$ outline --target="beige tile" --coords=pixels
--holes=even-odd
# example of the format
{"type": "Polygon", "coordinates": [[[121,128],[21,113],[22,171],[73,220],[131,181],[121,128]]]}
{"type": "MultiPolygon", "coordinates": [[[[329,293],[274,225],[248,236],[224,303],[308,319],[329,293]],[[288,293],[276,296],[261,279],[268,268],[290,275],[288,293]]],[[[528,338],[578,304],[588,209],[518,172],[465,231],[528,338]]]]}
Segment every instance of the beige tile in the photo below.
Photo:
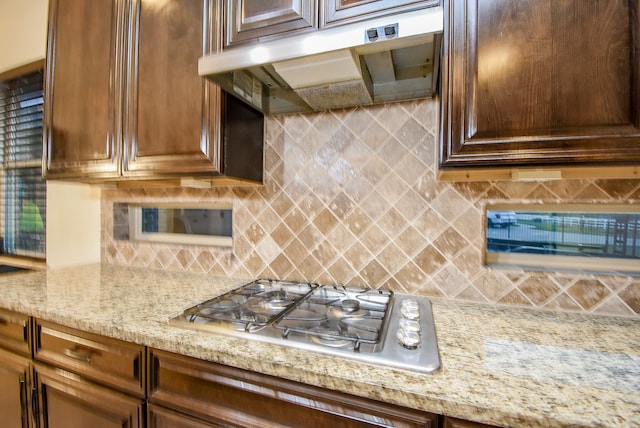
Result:
{"type": "Polygon", "coordinates": [[[582,308],[589,310],[602,301],[610,294],[608,289],[598,280],[580,280],[570,287],[567,293],[576,300],[580,304],[582,308]]]}
{"type": "Polygon", "coordinates": [[[449,227],[435,240],[433,244],[435,248],[449,260],[453,259],[458,254],[464,250],[470,243],[452,227],[449,227]]]}
{"type": "Polygon", "coordinates": [[[431,275],[435,273],[446,263],[446,259],[435,247],[430,245],[422,251],[415,256],[414,261],[426,274],[431,275]]]}
{"type": "Polygon", "coordinates": [[[518,285],[518,289],[531,301],[537,306],[544,306],[545,303],[553,299],[557,295],[560,290],[560,288],[551,281],[541,276],[532,276],[525,280],[525,281],[518,285]]]}
{"type": "Polygon", "coordinates": [[[269,276],[388,287],[396,291],[475,301],[612,315],[640,317],[640,282],[627,276],[593,275],[490,269],[483,265],[484,229],[484,209],[487,204],[508,202],[583,203],[640,203],[640,180],[565,180],[541,182],[442,182],[437,179],[438,100],[428,100],[318,113],[268,117],[266,123],[264,188],[162,189],[103,190],[101,255],[105,262],[177,270],[189,270],[244,277],[269,276]],[[113,203],[133,201],[225,202],[234,205],[233,249],[137,243],[113,240],[113,203]]]}
{"type": "Polygon", "coordinates": [[[640,281],[636,281],[628,286],[623,290],[619,294],[621,298],[636,314],[640,314],[640,281]]]}

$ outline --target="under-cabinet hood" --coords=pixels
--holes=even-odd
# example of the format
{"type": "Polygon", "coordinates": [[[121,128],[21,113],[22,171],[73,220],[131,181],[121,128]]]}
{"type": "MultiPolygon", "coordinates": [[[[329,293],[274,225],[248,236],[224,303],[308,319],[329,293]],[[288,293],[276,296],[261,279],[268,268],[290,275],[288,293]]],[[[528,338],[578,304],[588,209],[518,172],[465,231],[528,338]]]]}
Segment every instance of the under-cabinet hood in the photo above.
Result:
{"type": "Polygon", "coordinates": [[[443,7],[434,7],[316,31],[274,40],[235,47],[199,59],[199,74],[214,81],[224,89],[266,114],[280,114],[310,111],[318,111],[430,97],[435,96],[443,27],[443,7]]]}

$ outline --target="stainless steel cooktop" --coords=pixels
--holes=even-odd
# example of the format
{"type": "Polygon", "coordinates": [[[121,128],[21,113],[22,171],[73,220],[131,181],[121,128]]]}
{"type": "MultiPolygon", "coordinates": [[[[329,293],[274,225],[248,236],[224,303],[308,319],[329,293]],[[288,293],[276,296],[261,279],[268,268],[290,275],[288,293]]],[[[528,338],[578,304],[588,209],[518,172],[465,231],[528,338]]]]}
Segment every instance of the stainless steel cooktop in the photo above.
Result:
{"type": "Polygon", "coordinates": [[[430,301],[423,297],[397,294],[387,290],[369,288],[261,279],[257,279],[228,292],[187,309],[180,315],[170,320],[172,324],[204,331],[261,341],[359,360],[374,364],[425,372],[437,370],[440,366],[440,362],[430,301]]]}

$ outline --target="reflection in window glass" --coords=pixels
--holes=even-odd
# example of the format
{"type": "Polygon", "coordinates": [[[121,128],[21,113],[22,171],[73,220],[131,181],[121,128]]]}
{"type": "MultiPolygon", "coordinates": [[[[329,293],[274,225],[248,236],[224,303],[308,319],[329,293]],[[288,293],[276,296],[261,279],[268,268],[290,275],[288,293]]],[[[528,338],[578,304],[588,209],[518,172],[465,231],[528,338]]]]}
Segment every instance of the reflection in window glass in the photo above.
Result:
{"type": "Polygon", "coordinates": [[[166,233],[189,234],[212,236],[232,236],[232,210],[197,209],[175,208],[152,208],[142,207],[142,233],[166,233]]]}
{"type": "Polygon", "coordinates": [[[619,211],[594,212],[594,207],[584,207],[582,211],[574,207],[566,210],[558,209],[545,209],[539,206],[532,208],[523,205],[523,210],[500,207],[487,209],[486,246],[488,263],[493,262],[531,266],[541,262],[541,267],[559,267],[612,271],[640,271],[640,213],[633,212],[634,206],[625,206],[619,211]],[[538,260],[549,260],[550,256],[558,259],[550,263],[538,260]],[[540,259],[532,255],[542,255],[547,257],[540,259]],[[571,260],[580,257],[578,263],[571,260]]]}
{"type": "Polygon", "coordinates": [[[232,209],[230,205],[203,205],[191,204],[187,206],[179,206],[168,204],[152,204],[143,206],[135,204],[114,204],[114,238],[119,239],[184,244],[232,247],[232,209]]]}

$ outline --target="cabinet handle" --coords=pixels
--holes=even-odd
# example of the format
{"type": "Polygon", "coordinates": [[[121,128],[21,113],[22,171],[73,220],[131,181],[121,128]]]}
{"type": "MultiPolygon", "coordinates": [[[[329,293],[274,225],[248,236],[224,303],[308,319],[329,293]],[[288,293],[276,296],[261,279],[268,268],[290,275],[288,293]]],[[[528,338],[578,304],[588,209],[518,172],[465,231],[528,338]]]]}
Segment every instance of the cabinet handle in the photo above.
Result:
{"type": "Polygon", "coordinates": [[[39,426],[39,414],[38,391],[37,387],[33,387],[32,390],[31,395],[31,399],[32,413],[35,420],[35,427],[39,426]]]}
{"type": "Polygon", "coordinates": [[[63,354],[69,357],[82,362],[90,363],[93,351],[83,349],[77,346],[72,349],[66,347],[63,351],[63,354]]]}
{"type": "Polygon", "coordinates": [[[23,426],[29,426],[26,422],[28,419],[27,393],[27,387],[25,378],[21,377],[19,381],[20,385],[20,402],[21,410],[22,414],[23,426]]]}

